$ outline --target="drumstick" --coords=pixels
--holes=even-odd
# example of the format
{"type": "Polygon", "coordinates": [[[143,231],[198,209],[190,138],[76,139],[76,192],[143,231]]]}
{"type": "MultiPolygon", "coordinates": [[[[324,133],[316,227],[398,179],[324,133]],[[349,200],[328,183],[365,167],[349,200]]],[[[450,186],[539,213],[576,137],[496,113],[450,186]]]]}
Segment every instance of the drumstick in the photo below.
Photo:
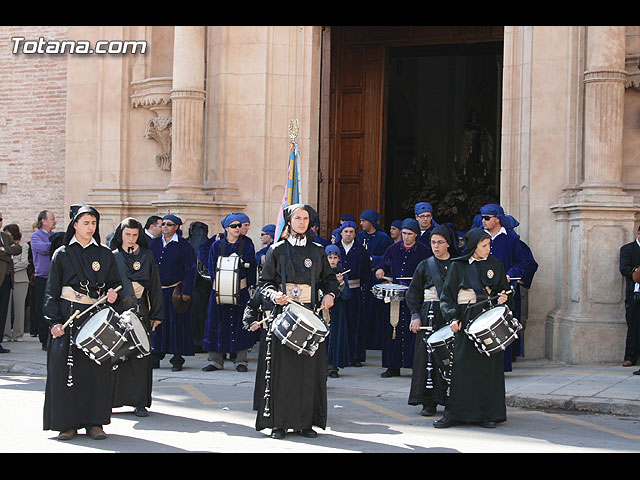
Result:
{"type": "MultiPolygon", "coordinates": [[[[108,294],[100,298],[92,305],[80,313],[77,309],[72,316],[62,325],[62,330],[74,319],[83,315],[88,311],[96,306],[105,302],[107,298],[108,294]]],[[[112,290],[115,292],[119,291],[122,287],[122,285],[119,286],[112,290]]]]}

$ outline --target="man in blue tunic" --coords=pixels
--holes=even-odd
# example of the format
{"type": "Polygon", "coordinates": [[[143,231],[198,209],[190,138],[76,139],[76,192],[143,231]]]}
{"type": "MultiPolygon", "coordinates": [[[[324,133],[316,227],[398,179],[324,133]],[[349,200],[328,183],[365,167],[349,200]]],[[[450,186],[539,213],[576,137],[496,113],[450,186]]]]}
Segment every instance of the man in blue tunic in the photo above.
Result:
{"type": "MultiPolygon", "coordinates": [[[[375,268],[388,248],[393,242],[379,223],[381,216],[377,211],[370,209],[365,209],[360,216],[360,224],[363,230],[357,233],[356,239],[365,247],[369,254],[372,269],[365,281],[362,292],[364,304],[363,309],[365,344],[367,349],[380,350],[381,346],[382,327],[385,309],[382,301],[373,295],[371,288],[379,282],[375,277],[375,268]]],[[[366,360],[364,356],[362,361],[366,360]]]]}
{"type": "Polygon", "coordinates": [[[365,326],[364,305],[361,285],[368,279],[371,269],[369,254],[362,244],[356,240],[357,227],[354,221],[345,221],[342,225],[339,239],[335,243],[339,247],[342,264],[348,272],[349,293],[350,297],[346,304],[347,327],[349,343],[350,361],[353,366],[360,366],[365,359],[366,352],[364,324],[365,326]]]}
{"type": "MultiPolygon", "coordinates": [[[[521,299],[518,281],[525,276],[526,262],[520,238],[512,229],[512,217],[507,216],[501,206],[496,204],[487,204],[480,208],[483,228],[491,237],[491,249],[490,254],[496,257],[503,263],[509,284],[515,285],[515,290],[513,314],[520,322],[521,316],[521,299]]],[[[514,354],[513,343],[504,350],[504,372],[512,371],[512,362],[514,354]]],[[[516,351],[515,356],[521,353],[516,351]]]]}
{"type": "Polygon", "coordinates": [[[419,202],[414,207],[415,217],[419,224],[420,232],[417,241],[428,247],[430,257],[432,254],[430,244],[430,238],[432,231],[439,224],[433,220],[433,206],[428,202],[419,202]]]}
{"type": "Polygon", "coordinates": [[[183,221],[175,215],[170,214],[164,216],[162,222],[162,235],[152,240],[149,245],[157,261],[161,280],[164,305],[164,319],[161,325],[152,336],[152,351],[154,368],[158,368],[161,360],[168,353],[174,354],[171,359],[172,371],[181,371],[184,363],[184,356],[191,356],[195,355],[193,340],[190,302],[196,279],[196,256],[195,251],[189,242],[183,238],[180,229],[183,221]],[[176,303],[181,306],[179,313],[175,308],[173,298],[175,292],[176,298],[176,303]]]}
{"type": "MultiPolygon", "coordinates": [[[[381,281],[384,276],[391,277],[393,284],[409,286],[412,277],[418,264],[432,253],[430,248],[416,240],[421,231],[417,220],[409,218],[402,222],[402,241],[391,245],[386,251],[378,265],[376,272],[376,278],[381,281]]],[[[386,308],[389,321],[383,323],[382,352],[382,364],[387,370],[381,374],[382,378],[400,376],[400,368],[412,368],[414,351],[415,335],[409,329],[411,318],[411,313],[403,298],[399,303],[399,312],[397,318],[392,314],[388,304],[386,308]],[[391,324],[397,322],[395,329],[391,324]]]]}
{"type": "Polygon", "coordinates": [[[276,226],[273,224],[268,224],[263,227],[261,231],[261,241],[263,248],[256,253],[256,262],[259,269],[264,264],[265,256],[269,248],[274,242],[275,232],[276,226]]]}
{"type": "Polygon", "coordinates": [[[248,351],[258,340],[257,333],[244,330],[242,320],[244,309],[249,298],[249,289],[255,288],[256,280],[256,257],[252,242],[247,241],[247,237],[240,234],[242,226],[241,215],[231,214],[224,218],[221,223],[225,231],[225,235],[213,243],[210,248],[207,266],[214,280],[214,286],[210,296],[203,345],[204,349],[209,352],[208,358],[211,363],[201,370],[206,371],[214,371],[223,369],[225,354],[235,353],[234,362],[237,371],[246,373],[248,364],[247,355],[248,351]],[[240,257],[237,271],[228,273],[234,276],[220,277],[220,282],[235,282],[235,275],[240,279],[240,289],[236,304],[226,304],[221,302],[217,294],[217,289],[224,286],[218,284],[217,274],[219,257],[231,257],[233,255],[240,257]]]}

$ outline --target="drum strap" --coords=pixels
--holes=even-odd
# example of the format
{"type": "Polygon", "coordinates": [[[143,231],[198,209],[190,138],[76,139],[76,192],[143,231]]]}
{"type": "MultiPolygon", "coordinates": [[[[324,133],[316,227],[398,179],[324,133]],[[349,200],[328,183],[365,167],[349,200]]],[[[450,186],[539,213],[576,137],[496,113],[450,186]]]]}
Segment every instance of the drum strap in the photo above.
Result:
{"type": "Polygon", "coordinates": [[[122,280],[123,286],[123,300],[125,300],[125,309],[133,308],[133,307],[137,306],[137,301],[135,297],[135,292],[131,281],[128,276],[124,259],[122,253],[119,251],[115,251],[114,255],[119,272],[122,280]]]}
{"type": "Polygon", "coordinates": [[[468,264],[468,262],[465,266],[465,273],[470,282],[472,287],[476,294],[476,302],[482,301],[488,298],[488,294],[481,284],[476,265],[474,263],[468,264]]]}
{"type": "Polygon", "coordinates": [[[430,276],[431,276],[437,291],[438,297],[440,297],[442,292],[443,284],[443,280],[440,273],[440,270],[436,262],[435,256],[432,256],[427,259],[427,264],[430,276]]]}
{"type": "MultiPolygon", "coordinates": [[[[86,272],[82,265],[82,263],[76,254],[76,248],[66,248],[67,253],[75,272],[79,279],[82,286],[86,288],[88,294],[90,281],[86,272]]],[[[96,289],[99,297],[100,290],[104,287],[104,282],[101,286],[98,282],[100,274],[103,269],[99,271],[94,274],[97,277],[92,285],[96,289]]],[[[101,266],[106,264],[106,260],[103,254],[103,250],[101,247],[98,252],[101,266]]]]}

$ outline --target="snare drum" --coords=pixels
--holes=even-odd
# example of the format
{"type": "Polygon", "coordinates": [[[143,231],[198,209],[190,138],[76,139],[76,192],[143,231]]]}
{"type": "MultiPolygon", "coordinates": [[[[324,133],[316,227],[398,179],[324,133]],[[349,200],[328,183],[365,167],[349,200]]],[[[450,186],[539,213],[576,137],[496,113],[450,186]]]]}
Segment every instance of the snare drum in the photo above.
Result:
{"type": "Polygon", "coordinates": [[[101,310],[88,319],[76,334],[74,340],[75,345],[80,349],[99,365],[104,361],[117,357],[127,341],[125,334],[130,327],[124,322],[120,318],[117,313],[109,308],[106,308],[101,310]]]}
{"type": "Polygon", "coordinates": [[[386,284],[377,284],[372,287],[372,292],[376,298],[383,300],[386,303],[395,302],[399,302],[404,300],[407,291],[409,287],[404,285],[396,284],[386,284]]]}
{"type": "Polygon", "coordinates": [[[240,266],[241,258],[234,253],[227,257],[219,256],[217,261],[214,285],[217,303],[219,304],[238,305],[239,301],[241,287],[240,278],[240,266]]]}
{"type": "Polygon", "coordinates": [[[113,364],[118,365],[129,359],[137,358],[141,358],[151,353],[151,347],[148,332],[141,320],[133,311],[129,310],[120,315],[122,320],[132,327],[127,329],[124,335],[127,341],[126,347],[120,349],[118,357],[113,357],[113,364]]]}
{"type": "Polygon", "coordinates": [[[507,348],[514,340],[518,338],[517,331],[519,328],[519,323],[513,316],[511,310],[505,305],[500,305],[492,308],[478,315],[473,320],[465,330],[468,337],[473,340],[477,348],[480,352],[488,355],[501,352],[507,348]]]}
{"type": "Polygon", "coordinates": [[[314,355],[321,342],[323,342],[329,333],[327,326],[315,313],[299,304],[291,303],[284,307],[282,313],[277,316],[273,322],[272,333],[284,344],[299,354],[314,355]]]}
{"type": "Polygon", "coordinates": [[[437,365],[443,378],[448,382],[450,382],[453,357],[454,352],[453,351],[455,338],[454,334],[449,325],[445,325],[426,338],[425,342],[427,347],[434,357],[437,365]]]}

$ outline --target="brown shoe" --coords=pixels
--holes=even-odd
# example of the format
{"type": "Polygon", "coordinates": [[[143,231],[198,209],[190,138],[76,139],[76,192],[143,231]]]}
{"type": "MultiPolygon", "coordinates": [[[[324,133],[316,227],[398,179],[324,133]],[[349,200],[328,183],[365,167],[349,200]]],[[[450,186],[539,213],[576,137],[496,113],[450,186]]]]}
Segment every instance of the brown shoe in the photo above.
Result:
{"type": "Polygon", "coordinates": [[[60,432],[57,438],[58,440],[65,441],[71,440],[75,435],[77,430],[73,429],[68,429],[70,430],[60,432]]]}
{"type": "Polygon", "coordinates": [[[628,367],[633,366],[633,362],[629,360],[625,360],[623,363],[624,368],[625,367],[628,367]]]}
{"type": "Polygon", "coordinates": [[[108,438],[101,426],[94,426],[89,429],[88,433],[91,438],[95,440],[100,440],[108,438]]]}

